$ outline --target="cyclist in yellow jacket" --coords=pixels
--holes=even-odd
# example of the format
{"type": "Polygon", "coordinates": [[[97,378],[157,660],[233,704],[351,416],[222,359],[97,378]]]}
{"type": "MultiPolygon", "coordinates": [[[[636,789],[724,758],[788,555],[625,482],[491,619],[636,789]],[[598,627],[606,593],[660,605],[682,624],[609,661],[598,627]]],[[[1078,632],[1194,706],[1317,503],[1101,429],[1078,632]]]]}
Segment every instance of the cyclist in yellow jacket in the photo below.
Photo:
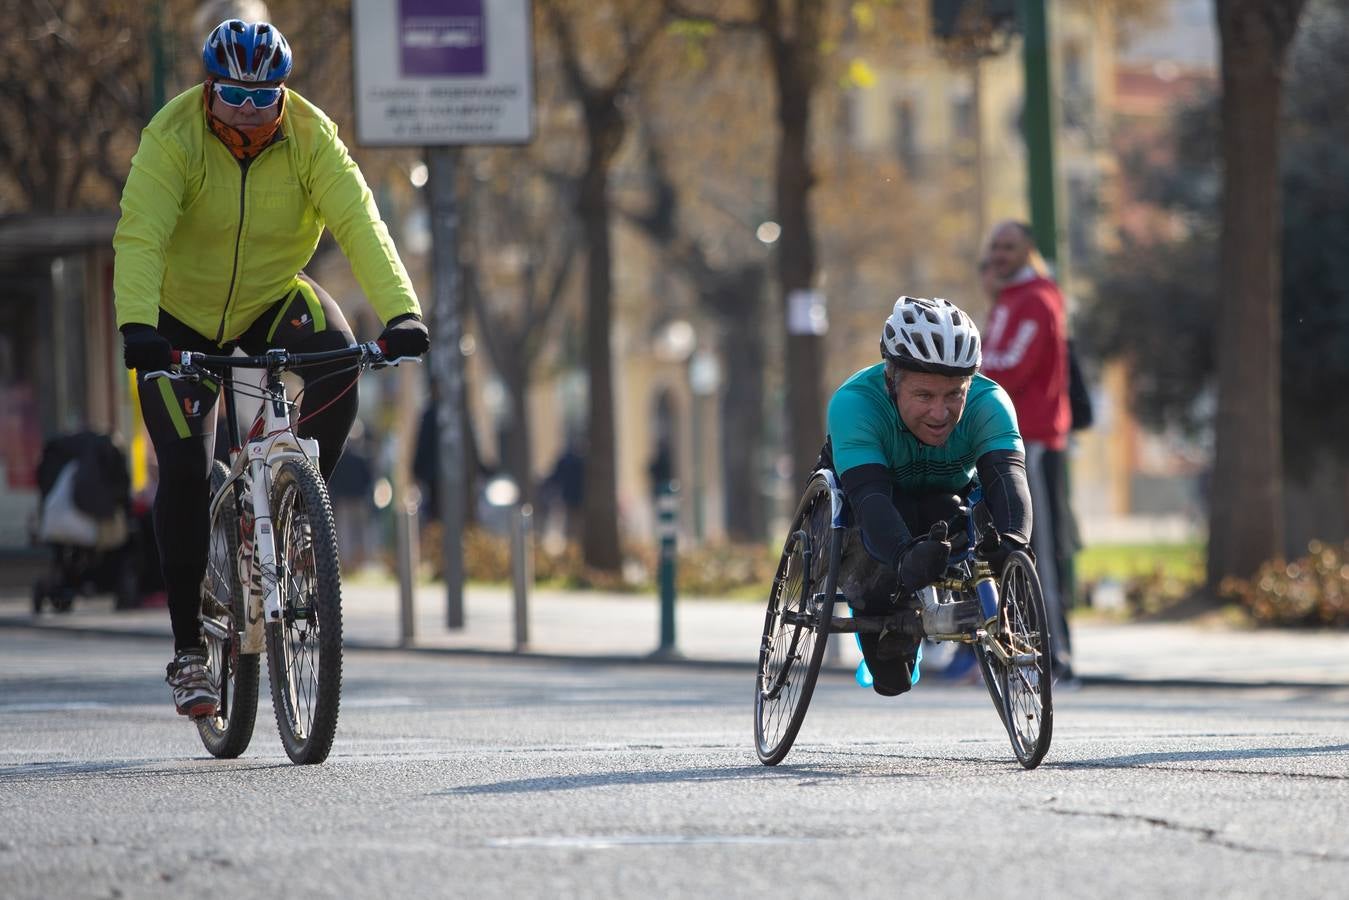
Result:
{"type": "MultiPolygon", "coordinates": [[[[240,347],[252,355],[274,346],[308,353],[348,346],[356,341],[339,307],[323,289],[301,271],[314,252],[324,227],[330,229],[385,327],[381,336],[390,358],[424,354],[430,342],[415,292],[366,184],[331,121],[323,112],[283,84],[293,68],[291,50],[283,35],[271,25],[231,19],[214,28],[202,48],[207,80],[171,100],[146,126],[121,198],[122,215],[115,236],[114,294],[127,368],[138,369],[143,416],[160,465],[154,520],[174,636],[175,654],[166,674],[179,713],[194,717],[215,714],[220,698],[207,676],[198,616],[208,541],[209,468],[213,454],[218,384],[145,379],[145,373],[169,368],[171,348],[219,354],[240,347]]],[[[299,432],[319,441],[321,474],[330,477],[357,412],[356,376],[339,368],[307,368],[299,432]]]]}

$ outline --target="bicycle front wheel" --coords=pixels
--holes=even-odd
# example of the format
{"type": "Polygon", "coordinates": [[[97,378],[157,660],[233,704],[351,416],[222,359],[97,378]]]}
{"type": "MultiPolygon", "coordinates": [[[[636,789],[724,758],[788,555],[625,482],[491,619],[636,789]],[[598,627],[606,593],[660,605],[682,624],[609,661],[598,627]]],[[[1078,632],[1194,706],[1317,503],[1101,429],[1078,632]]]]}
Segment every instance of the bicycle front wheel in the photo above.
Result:
{"type": "Polygon", "coordinates": [[[1028,770],[1038,766],[1048,751],[1052,736],[1053,720],[1050,630],[1041,588],[1034,564],[1024,551],[1018,551],[1008,556],[1000,580],[998,638],[1010,659],[1010,664],[994,666],[1003,703],[1003,719],[1019,762],[1028,770]]]}
{"type": "MultiPolygon", "coordinates": [[[[249,745],[254,728],[259,696],[259,659],[257,654],[241,654],[240,649],[245,623],[245,593],[239,570],[239,517],[234,497],[229,496],[217,504],[211,517],[206,573],[202,583],[201,614],[202,632],[207,651],[207,673],[219,693],[220,705],[216,715],[196,719],[199,734],[206,749],[216,758],[238,758],[249,745]]],[[[229,476],[223,463],[215,461],[211,473],[211,492],[214,499],[229,476]]]]}
{"type": "Polygon", "coordinates": [[[333,516],[327,490],[317,470],[307,462],[288,460],[278,468],[272,486],[272,509],[277,560],[275,573],[263,572],[264,588],[275,581],[280,591],[282,614],[280,622],[267,622],[266,632],[272,700],[280,737],[290,760],[300,764],[321,763],[329,756],[338,721],[342,655],[342,630],[339,559],[333,516]]]}

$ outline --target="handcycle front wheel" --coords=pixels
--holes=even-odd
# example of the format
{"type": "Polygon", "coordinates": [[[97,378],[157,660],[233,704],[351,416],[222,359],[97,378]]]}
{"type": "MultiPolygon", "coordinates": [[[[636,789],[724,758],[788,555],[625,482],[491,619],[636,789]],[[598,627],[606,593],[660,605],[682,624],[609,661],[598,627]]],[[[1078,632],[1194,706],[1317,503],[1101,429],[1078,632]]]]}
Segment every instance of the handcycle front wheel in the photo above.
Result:
{"type": "Polygon", "coordinates": [[[821,668],[832,615],[840,548],[832,538],[832,502],[830,484],[819,474],[811,480],[795,514],[770,593],[759,654],[755,702],[755,732],[756,752],[763,765],[776,765],[788,754],[804,719],[821,668]]]}
{"type": "Polygon", "coordinates": [[[272,483],[272,508],[277,561],[275,573],[264,573],[264,587],[275,577],[281,595],[282,621],[266,623],[266,637],[272,700],[280,737],[289,758],[297,764],[321,763],[329,756],[338,721],[342,658],[342,622],[338,549],[330,499],[319,473],[310,463],[290,459],[281,464],[272,483]]]}
{"type": "Polygon", "coordinates": [[[1042,591],[1034,563],[1025,551],[1017,551],[1008,556],[999,581],[998,622],[992,638],[1009,659],[1006,663],[991,651],[979,648],[981,666],[1017,758],[1024,768],[1033,769],[1039,765],[1047,753],[1052,739],[1053,717],[1050,632],[1042,591]]]}
{"type": "MultiPolygon", "coordinates": [[[[220,705],[216,715],[195,720],[205,749],[217,758],[236,759],[248,748],[254,728],[259,696],[259,656],[240,652],[241,634],[245,627],[245,592],[239,574],[240,540],[238,509],[232,497],[226,497],[215,508],[210,524],[206,572],[202,586],[202,632],[207,651],[207,674],[219,693],[220,705]]],[[[210,481],[212,498],[217,495],[228,477],[228,471],[222,462],[214,461],[210,481]]]]}

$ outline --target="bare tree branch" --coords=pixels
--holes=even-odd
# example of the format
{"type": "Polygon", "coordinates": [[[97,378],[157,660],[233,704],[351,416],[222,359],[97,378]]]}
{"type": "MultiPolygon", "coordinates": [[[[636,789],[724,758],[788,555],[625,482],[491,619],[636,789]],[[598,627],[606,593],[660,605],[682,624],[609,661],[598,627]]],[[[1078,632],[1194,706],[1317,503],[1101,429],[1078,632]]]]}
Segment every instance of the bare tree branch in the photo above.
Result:
{"type": "Polygon", "coordinates": [[[565,288],[579,250],[579,239],[575,231],[568,229],[566,241],[560,253],[560,257],[542,307],[536,315],[539,326],[521,340],[526,358],[532,365],[540,345],[548,335],[547,324],[552,321],[553,317],[565,296],[565,288]]]}
{"type": "Polygon", "coordinates": [[[565,75],[574,94],[579,97],[587,97],[591,92],[591,87],[581,65],[574,35],[569,22],[553,0],[545,0],[544,7],[560,50],[565,75]]]}
{"type": "Polygon", "coordinates": [[[620,93],[631,79],[637,67],[645,60],[647,51],[664,30],[665,20],[663,14],[643,33],[638,36],[627,48],[627,52],[623,64],[610,83],[609,92],[620,93]]]}
{"type": "Polygon", "coordinates": [[[514,341],[501,339],[506,330],[496,318],[489,313],[483,301],[483,294],[476,264],[462,266],[465,292],[470,308],[477,316],[482,326],[479,330],[479,337],[486,344],[489,355],[499,369],[503,360],[509,358],[508,346],[514,341]]]}
{"type": "Polygon", "coordinates": [[[692,8],[680,0],[665,0],[665,7],[668,13],[675,18],[713,26],[730,31],[756,31],[764,26],[760,17],[742,19],[726,17],[692,8]]]}

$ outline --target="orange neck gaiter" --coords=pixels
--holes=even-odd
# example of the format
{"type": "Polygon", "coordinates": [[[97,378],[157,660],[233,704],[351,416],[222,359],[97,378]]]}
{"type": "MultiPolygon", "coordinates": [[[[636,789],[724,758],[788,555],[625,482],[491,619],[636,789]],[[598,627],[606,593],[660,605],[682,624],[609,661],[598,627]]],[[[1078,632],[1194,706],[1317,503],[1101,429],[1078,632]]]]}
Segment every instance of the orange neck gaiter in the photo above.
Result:
{"type": "Polygon", "coordinates": [[[208,126],[212,132],[227,148],[236,159],[242,160],[254,158],[271,143],[278,129],[284,112],[285,92],[282,92],[277,117],[269,123],[255,126],[241,127],[227,124],[218,118],[212,111],[212,80],[204,83],[203,103],[208,126]]]}

